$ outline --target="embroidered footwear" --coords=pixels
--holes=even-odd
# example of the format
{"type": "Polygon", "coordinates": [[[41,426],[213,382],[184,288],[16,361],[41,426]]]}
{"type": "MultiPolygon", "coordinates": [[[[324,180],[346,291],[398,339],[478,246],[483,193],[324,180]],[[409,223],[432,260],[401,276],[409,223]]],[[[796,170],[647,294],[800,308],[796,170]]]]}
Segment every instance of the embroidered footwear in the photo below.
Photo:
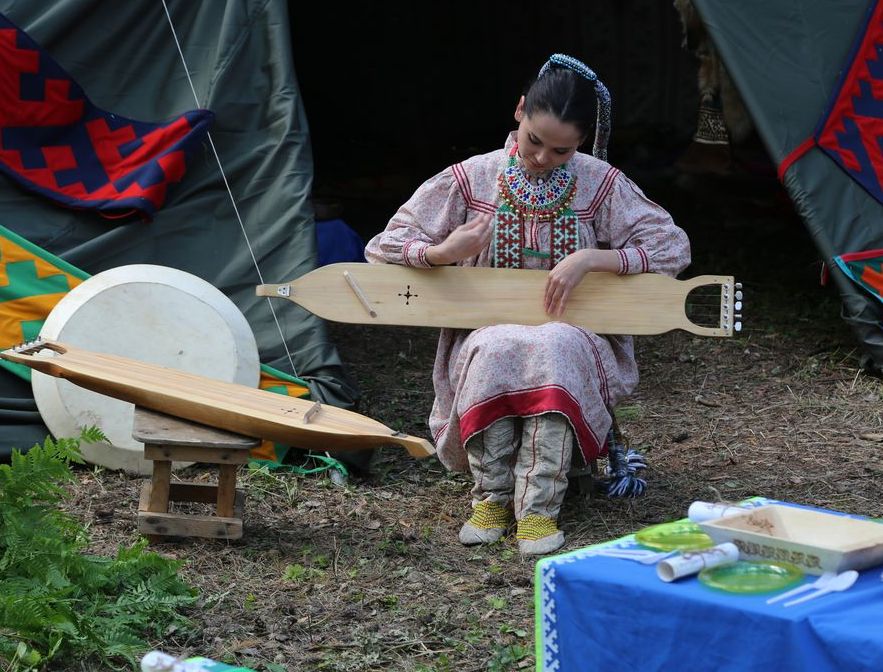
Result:
{"type": "Polygon", "coordinates": [[[565,542],[564,532],[559,531],[555,520],[548,517],[531,514],[518,521],[516,537],[518,539],[519,551],[524,555],[543,555],[559,549],[565,542]]]}
{"type": "Polygon", "coordinates": [[[496,502],[488,501],[481,501],[474,506],[472,515],[460,530],[459,537],[460,542],[465,545],[472,545],[488,543],[492,543],[500,539],[505,533],[512,519],[512,515],[510,511],[496,502]]]}

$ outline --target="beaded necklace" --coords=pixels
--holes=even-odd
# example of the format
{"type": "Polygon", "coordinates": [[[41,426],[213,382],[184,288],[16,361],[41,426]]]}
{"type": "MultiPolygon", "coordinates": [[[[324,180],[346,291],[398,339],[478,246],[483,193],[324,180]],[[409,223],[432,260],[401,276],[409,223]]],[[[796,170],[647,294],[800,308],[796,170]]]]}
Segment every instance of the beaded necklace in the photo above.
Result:
{"type": "Polygon", "coordinates": [[[538,180],[536,185],[531,182],[517,160],[517,142],[510,153],[507,166],[498,177],[499,191],[501,203],[495,214],[493,249],[493,262],[495,267],[508,268],[522,268],[524,254],[542,254],[525,247],[525,225],[529,222],[550,221],[550,268],[578,249],[578,235],[577,218],[570,206],[576,192],[576,178],[563,166],[555,167],[546,180],[538,180]]]}

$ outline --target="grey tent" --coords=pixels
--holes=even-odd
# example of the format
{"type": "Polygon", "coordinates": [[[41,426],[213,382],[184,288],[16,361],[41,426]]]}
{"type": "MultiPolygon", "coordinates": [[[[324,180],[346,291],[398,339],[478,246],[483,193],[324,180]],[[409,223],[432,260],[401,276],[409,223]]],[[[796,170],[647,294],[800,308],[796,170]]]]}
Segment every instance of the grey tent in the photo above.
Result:
{"type": "MultiPolygon", "coordinates": [[[[127,264],[146,263],[172,267],[197,275],[223,291],[242,310],[255,334],[262,362],[308,381],[312,397],[342,406],[352,406],[356,396],[322,321],[286,301],[276,308],[279,329],[266,300],[254,297],[255,284],[287,281],[313,269],[316,263],[316,239],[310,195],[313,170],[306,120],[292,64],[287,7],[284,0],[245,0],[225,2],[192,2],[188,0],[124,3],[95,0],[57,0],[47,3],[24,0],[0,0],[0,12],[32,37],[76,80],[96,106],[133,119],[160,122],[197,107],[212,110],[216,116],[211,136],[234,198],[228,196],[224,178],[209,147],[191,158],[184,179],[170,189],[166,203],[149,223],[138,220],[108,221],[91,212],[64,209],[0,177],[0,225],[90,274],[127,264]],[[195,91],[195,98],[177,44],[183,53],[195,91]],[[232,202],[236,203],[244,226],[240,226],[232,202]]],[[[47,436],[26,381],[2,371],[0,375],[0,454],[12,447],[26,448],[47,436]]]]}
{"type": "MultiPolygon", "coordinates": [[[[833,140],[843,145],[827,152],[814,140],[855,60],[864,58],[858,47],[866,35],[870,52],[879,54],[881,27],[878,2],[865,0],[828,0],[810,3],[803,0],[739,0],[692,0],[776,165],[780,168],[781,179],[829,269],[843,301],[843,316],[862,343],[866,367],[883,372],[883,304],[879,295],[858,284],[841,268],[844,254],[876,258],[877,273],[883,248],[883,204],[870,184],[879,181],[879,166],[860,156],[879,154],[880,135],[868,131],[848,149],[850,118],[831,130],[833,140]]],[[[868,117],[867,128],[873,128],[881,113],[876,107],[875,55],[868,61],[857,63],[857,67],[870,69],[866,81],[857,85],[856,91],[846,91],[841,103],[868,117]],[[856,92],[860,90],[870,94],[862,112],[856,92]]]]}

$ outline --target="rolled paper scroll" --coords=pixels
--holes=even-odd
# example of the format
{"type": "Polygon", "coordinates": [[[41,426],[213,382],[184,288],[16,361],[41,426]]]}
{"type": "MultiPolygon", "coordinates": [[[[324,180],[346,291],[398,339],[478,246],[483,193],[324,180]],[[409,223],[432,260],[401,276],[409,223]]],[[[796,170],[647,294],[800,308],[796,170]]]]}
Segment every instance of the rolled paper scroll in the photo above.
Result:
{"type": "Polygon", "coordinates": [[[728,542],[700,551],[688,551],[658,563],[657,570],[658,577],[667,583],[683,577],[695,574],[706,568],[727,564],[735,563],[739,558],[739,550],[733,543],[728,542]]]}
{"type": "Polygon", "coordinates": [[[688,510],[688,518],[691,522],[698,523],[746,512],[751,506],[743,506],[731,504],[696,501],[691,504],[688,510]]]}

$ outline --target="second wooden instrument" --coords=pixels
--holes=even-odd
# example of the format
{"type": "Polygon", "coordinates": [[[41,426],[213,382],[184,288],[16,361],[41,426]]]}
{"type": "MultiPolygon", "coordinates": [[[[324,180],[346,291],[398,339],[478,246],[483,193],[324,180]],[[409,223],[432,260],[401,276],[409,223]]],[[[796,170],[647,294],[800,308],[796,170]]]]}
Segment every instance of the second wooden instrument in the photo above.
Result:
{"type": "Polygon", "coordinates": [[[128,358],[94,352],[47,340],[40,340],[0,352],[0,358],[19,363],[46,374],[66,379],[79,386],[159,412],[248,436],[276,441],[295,447],[320,451],[362,449],[394,444],[402,446],[414,457],[425,457],[434,454],[434,447],[427,440],[397,432],[377,421],[352,411],[201,376],[128,358]]]}
{"type": "Polygon", "coordinates": [[[706,275],[684,280],[651,273],[621,276],[610,273],[588,273],[571,294],[564,314],[559,318],[550,317],[542,307],[548,271],[447,266],[421,269],[386,264],[340,263],[321,267],[291,282],[256,286],[256,295],[289,299],[322,318],[349,323],[443,327],[470,329],[504,323],[536,325],[559,320],[603,334],[648,335],[679,329],[698,335],[726,337],[741,329],[741,291],[733,277],[706,275]],[[697,324],[687,316],[687,299],[694,289],[711,286],[714,294],[712,324],[697,324]]]}

